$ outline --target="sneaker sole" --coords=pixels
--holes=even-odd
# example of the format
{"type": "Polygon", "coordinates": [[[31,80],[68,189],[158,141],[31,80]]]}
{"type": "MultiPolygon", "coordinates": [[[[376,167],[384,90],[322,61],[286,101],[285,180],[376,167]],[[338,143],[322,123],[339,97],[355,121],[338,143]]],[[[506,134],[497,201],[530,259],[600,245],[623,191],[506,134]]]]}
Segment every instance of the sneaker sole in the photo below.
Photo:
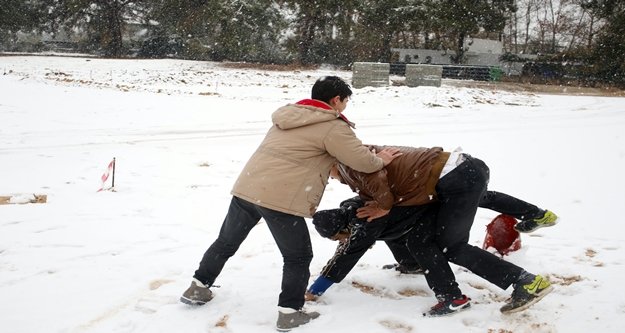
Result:
{"type": "Polygon", "coordinates": [[[550,285],[550,286],[544,289],[539,293],[529,302],[519,307],[505,311],[500,311],[504,314],[509,314],[519,312],[524,310],[528,308],[539,301],[552,291],[553,291],[553,286],[550,285]]]}
{"type": "Polygon", "coordinates": [[[535,231],[541,228],[554,226],[555,225],[559,222],[559,218],[556,219],[556,220],[550,223],[540,224],[538,224],[535,228],[528,230],[523,231],[515,228],[515,230],[521,233],[530,233],[535,231]]]}
{"type": "Polygon", "coordinates": [[[296,328],[309,323],[313,320],[319,317],[314,317],[316,318],[311,318],[311,320],[305,323],[300,324],[300,325],[289,328],[281,328],[277,326],[276,325],[276,330],[280,332],[288,332],[292,330],[294,328],[296,328]]]}
{"type": "Polygon", "coordinates": [[[202,301],[198,301],[192,300],[183,296],[181,297],[180,298],[180,302],[181,302],[188,305],[196,306],[200,306],[206,304],[207,302],[202,301]]]}
{"type": "Polygon", "coordinates": [[[400,274],[405,275],[425,275],[424,271],[423,270],[419,270],[417,271],[409,271],[403,272],[399,271],[400,274]]]}

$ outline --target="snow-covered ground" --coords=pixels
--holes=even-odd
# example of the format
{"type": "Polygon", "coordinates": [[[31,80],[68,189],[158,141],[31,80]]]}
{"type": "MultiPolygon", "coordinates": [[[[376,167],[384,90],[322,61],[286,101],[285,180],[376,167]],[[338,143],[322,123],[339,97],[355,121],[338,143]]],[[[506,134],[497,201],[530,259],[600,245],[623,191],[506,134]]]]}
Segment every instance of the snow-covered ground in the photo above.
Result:
{"type": "MultiPolygon", "coordinates": [[[[227,264],[215,287],[216,298],[205,306],[193,309],[178,302],[202,255],[216,236],[230,200],[229,191],[239,172],[270,126],[270,114],[279,106],[307,97],[316,78],[331,74],[351,80],[351,73],[328,68],[315,71],[271,71],[225,68],[213,63],[169,60],[111,60],[79,58],[0,56],[0,182],[0,194],[47,194],[48,203],[0,205],[0,330],[13,333],[54,332],[274,332],[282,263],[280,255],[267,228],[261,223],[227,264]],[[112,158],[116,158],[115,192],[97,192],[102,174],[112,158]]],[[[506,192],[559,213],[562,223],[522,237],[523,249],[506,258],[532,272],[548,275],[555,284],[555,291],[527,311],[502,316],[498,310],[512,290],[503,291],[459,267],[453,266],[463,292],[474,300],[470,310],[445,318],[425,318],[420,314],[436,302],[422,276],[402,276],[379,267],[394,261],[383,243],[372,248],[342,283],[334,286],[316,303],[306,305],[323,316],[293,332],[580,332],[620,332],[625,321],[625,301],[622,296],[625,258],[625,220],[620,209],[625,203],[625,98],[607,97],[544,95],[452,87],[444,82],[442,87],[393,87],[356,89],[345,115],[357,123],[357,135],[366,143],[458,148],[484,160],[491,169],[490,189],[506,192]],[[373,292],[362,292],[358,285],[370,286],[373,292]]],[[[311,282],[335,249],[335,242],[321,238],[310,224],[315,256],[311,266],[311,282]]],[[[332,208],[352,194],[347,187],[331,180],[322,201],[321,209],[332,208]]],[[[481,246],[487,224],[497,213],[479,209],[470,242],[481,246]]]]}

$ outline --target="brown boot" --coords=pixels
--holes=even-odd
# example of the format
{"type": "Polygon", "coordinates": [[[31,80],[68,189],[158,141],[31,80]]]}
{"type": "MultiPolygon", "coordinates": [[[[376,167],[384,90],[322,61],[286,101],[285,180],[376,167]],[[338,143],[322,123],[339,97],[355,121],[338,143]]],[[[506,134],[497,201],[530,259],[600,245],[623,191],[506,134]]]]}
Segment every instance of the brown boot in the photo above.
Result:
{"type": "Polygon", "coordinates": [[[297,311],[293,310],[295,312],[286,313],[278,310],[278,319],[276,325],[278,331],[283,332],[287,332],[296,327],[303,325],[320,316],[319,312],[306,312],[302,310],[297,311]]]}
{"type": "Polygon", "coordinates": [[[194,278],[190,286],[183,294],[180,298],[180,302],[191,305],[203,305],[208,302],[213,298],[213,294],[209,287],[198,280],[194,278]]]}

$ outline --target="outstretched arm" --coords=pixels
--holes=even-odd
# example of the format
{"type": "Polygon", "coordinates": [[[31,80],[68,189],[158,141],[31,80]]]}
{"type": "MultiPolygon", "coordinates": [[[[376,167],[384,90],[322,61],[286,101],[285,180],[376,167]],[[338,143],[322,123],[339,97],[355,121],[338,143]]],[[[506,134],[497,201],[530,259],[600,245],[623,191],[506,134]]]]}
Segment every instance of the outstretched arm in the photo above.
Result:
{"type": "Polygon", "coordinates": [[[351,237],[342,242],[340,242],[333,256],[322,270],[319,276],[308,289],[306,296],[307,300],[315,300],[320,296],[331,286],[335,283],[341,282],[357,263],[367,250],[373,246],[378,237],[384,230],[386,226],[386,222],[384,219],[371,223],[364,224],[360,221],[360,229],[356,234],[352,233],[351,237]]]}
{"type": "Polygon", "coordinates": [[[366,146],[358,139],[353,131],[347,126],[335,126],[327,134],[323,141],[326,151],[340,162],[355,170],[368,173],[380,170],[387,165],[397,157],[401,155],[398,148],[391,147],[383,149],[377,154],[366,146]]]}

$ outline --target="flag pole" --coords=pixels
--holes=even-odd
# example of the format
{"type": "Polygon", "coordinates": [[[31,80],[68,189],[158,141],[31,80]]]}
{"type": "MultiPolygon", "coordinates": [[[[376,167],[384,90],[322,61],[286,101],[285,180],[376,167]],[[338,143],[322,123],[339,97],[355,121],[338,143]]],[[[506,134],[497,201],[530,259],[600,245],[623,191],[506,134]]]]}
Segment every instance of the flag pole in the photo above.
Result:
{"type": "Polygon", "coordinates": [[[111,188],[114,188],[115,180],[115,169],[116,163],[116,159],[114,156],[113,160],[112,177],[112,183],[111,188]]]}

